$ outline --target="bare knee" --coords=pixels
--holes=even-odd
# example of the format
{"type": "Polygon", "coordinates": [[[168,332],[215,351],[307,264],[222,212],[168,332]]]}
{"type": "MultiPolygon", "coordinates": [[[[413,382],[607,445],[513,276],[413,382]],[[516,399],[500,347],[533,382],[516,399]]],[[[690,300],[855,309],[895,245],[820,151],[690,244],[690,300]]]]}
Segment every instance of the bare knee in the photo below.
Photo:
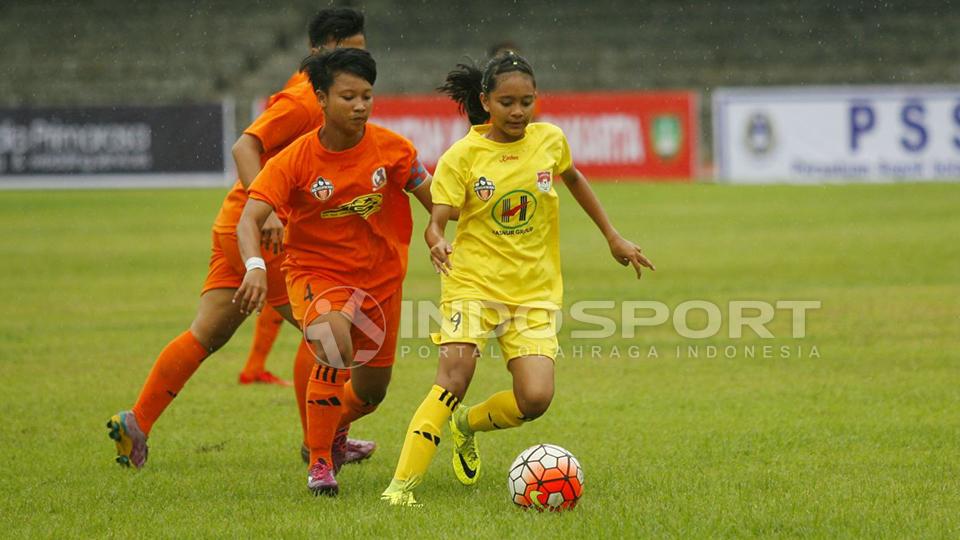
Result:
{"type": "Polygon", "coordinates": [[[518,407],[526,420],[533,420],[543,415],[547,410],[552,402],[553,392],[552,388],[539,388],[535,389],[528,389],[521,391],[516,395],[518,407]]]}
{"type": "Polygon", "coordinates": [[[379,405],[385,398],[392,375],[392,366],[388,367],[376,367],[360,366],[353,370],[351,376],[351,388],[356,397],[365,403],[374,406],[379,405]]]}
{"type": "Polygon", "coordinates": [[[202,294],[197,313],[190,327],[190,331],[199,342],[211,353],[219,349],[229,341],[245,317],[232,302],[233,289],[214,289],[202,294]]]}
{"type": "Polygon", "coordinates": [[[438,367],[435,384],[455,395],[458,399],[463,400],[475,370],[476,362],[476,346],[471,344],[451,344],[441,346],[440,353],[440,361],[438,367]]]}
{"type": "Polygon", "coordinates": [[[437,373],[435,384],[447,391],[455,395],[458,399],[462,400],[469,385],[472,375],[460,370],[444,370],[437,373]]]}
{"type": "Polygon", "coordinates": [[[354,384],[354,391],[357,397],[365,403],[371,405],[378,405],[385,399],[387,392],[388,384],[378,384],[374,385],[365,385],[361,388],[354,384]]]}
{"type": "Polygon", "coordinates": [[[215,352],[225,345],[230,340],[236,329],[235,325],[223,322],[219,324],[211,324],[200,320],[196,320],[191,324],[190,331],[194,336],[207,350],[211,354],[215,352]]]}

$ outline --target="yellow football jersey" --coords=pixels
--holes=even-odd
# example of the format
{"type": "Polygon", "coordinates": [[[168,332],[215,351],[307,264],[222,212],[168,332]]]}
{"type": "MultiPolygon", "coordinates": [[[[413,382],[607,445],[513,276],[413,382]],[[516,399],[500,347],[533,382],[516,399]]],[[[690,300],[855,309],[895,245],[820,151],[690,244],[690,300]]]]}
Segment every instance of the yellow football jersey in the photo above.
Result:
{"type": "Polygon", "coordinates": [[[553,185],[553,178],[573,166],[568,143],[561,129],[549,123],[530,123],[523,138],[511,143],[499,143],[485,137],[490,125],[473,126],[467,135],[445,152],[438,163],[431,188],[433,202],[461,209],[451,256],[452,272],[442,278],[442,301],[467,300],[489,300],[511,305],[533,305],[558,310],[562,303],[562,284],[559,245],[559,200],[553,185]]]}

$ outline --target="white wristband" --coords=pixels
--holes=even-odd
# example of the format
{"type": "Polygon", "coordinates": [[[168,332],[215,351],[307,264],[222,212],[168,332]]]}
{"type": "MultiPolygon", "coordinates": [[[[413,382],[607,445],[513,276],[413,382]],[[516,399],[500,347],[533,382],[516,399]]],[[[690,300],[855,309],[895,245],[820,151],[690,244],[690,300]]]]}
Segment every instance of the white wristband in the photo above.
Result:
{"type": "Polygon", "coordinates": [[[249,271],[253,269],[260,269],[266,271],[266,267],[264,259],[260,257],[249,257],[245,262],[246,271],[250,272],[249,271]]]}

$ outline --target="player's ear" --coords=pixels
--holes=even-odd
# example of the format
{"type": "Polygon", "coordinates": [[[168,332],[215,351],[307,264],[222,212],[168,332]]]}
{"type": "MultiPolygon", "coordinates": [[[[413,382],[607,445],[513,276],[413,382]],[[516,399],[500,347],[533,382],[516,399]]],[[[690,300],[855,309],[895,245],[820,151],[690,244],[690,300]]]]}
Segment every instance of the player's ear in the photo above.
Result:
{"type": "Polygon", "coordinates": [[[317,90],[316,93],[321,108],[326,108],[327,104],[328,97],[327,93],[321,90],[317,90]]]}
{"type": "Polygon", "coordinates": [[[480,96],[480,100],[484,110],[489,113],[490,112],[489,101],[488,97],[485,93],[481,93],[480,96]]]}

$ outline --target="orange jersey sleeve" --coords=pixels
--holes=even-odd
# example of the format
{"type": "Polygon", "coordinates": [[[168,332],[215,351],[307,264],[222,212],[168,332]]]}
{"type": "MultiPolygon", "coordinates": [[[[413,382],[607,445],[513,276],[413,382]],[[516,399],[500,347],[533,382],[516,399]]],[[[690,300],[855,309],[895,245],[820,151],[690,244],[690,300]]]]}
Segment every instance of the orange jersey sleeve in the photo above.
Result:
{"type": "Polygon", "coordinates": [[[378,299],[386,298],[399,289],[406,271],[412,224],[408,190],[417,188],[427,175],[411,142],[388,130],[368,123],[364,136],[355,147],[341,152],[331,152],[323,147],[315,133],[303,136],[271,160],[250,187],[249,196],[266,202],[275,208],[286,206],[289,210],[285,237],[286,267],[316,274],[331,282],[361,288],[378,299]]]}
{"type": "MultiPolygon", "coordinates": [[[[300,136],[319,128],[323,120],[323,114],[311,83],[300,83],[271,96],[264,111],[244,132],[257,138],[265,149],[261,157],[261,167],[272,157],[300,136]]],[[[239,179],[233,186],[224,201],[214,224],[214,231],[223,233],[234,232],[247,199],[247,193],[239,179]]]]}
{"type": "Polygon", "coordinates": [[[300,83],[305,82],[309,82],[309,77],[303,72],[298,71],[293,74],[289,78],[284,85],[283,89],[287,89],[292,87],[300,83]]]}
{"type": "MultiPolygon", "coordinates": [[[[247,193],[251,197],[269,204],[275,209],[287,206],[292,192],[297,188],[297,181],[299,166],[303,159],[303,145],[299,144],[288,147],[289,151],[280,153],[266,164],[250,186],[247,193]]],[[[317,137],[312,131],[308,137],[317,137]]]]}
{"type": "Polygon", "coordinates": [[[305,133],[319,127],[323,119],[322,110],[312,86],[308,82],[298,84],[271,97],[265,110],[243,133],[256,137],[261,143],[264,149],[264,153],[261,158],[261,166],[289,144],[305,133]]]}

